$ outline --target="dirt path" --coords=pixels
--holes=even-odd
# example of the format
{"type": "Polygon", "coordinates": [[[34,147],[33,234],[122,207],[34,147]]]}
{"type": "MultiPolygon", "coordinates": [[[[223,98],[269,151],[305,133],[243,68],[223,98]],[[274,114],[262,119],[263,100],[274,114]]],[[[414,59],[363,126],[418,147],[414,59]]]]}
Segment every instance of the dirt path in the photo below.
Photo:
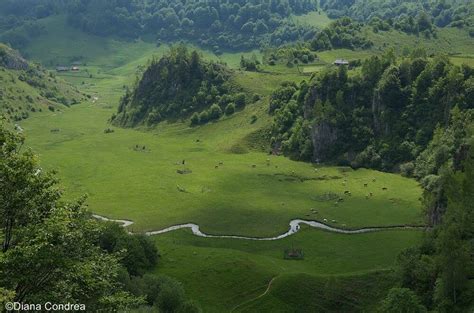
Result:
{"type": "Polygon", "coordinates": [[[263,293],[256,297],[246,301],[234,307],[230,312],[234,312],[237,309],[247,304],[257,300],[265,296],[270,290],[271,286],[274,281],[278,276],[276,276],[272,278],[268,284],[267,288],[266,289],[263,293]]]}

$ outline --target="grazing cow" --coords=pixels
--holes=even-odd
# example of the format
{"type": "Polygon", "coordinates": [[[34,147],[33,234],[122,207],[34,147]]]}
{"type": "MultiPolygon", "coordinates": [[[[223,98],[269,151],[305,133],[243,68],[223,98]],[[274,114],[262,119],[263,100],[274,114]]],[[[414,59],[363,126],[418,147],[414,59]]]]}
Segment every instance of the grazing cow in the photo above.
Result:
{"type": "Polygon", "coordinates": [[[383,187],[383,188],[381,189],[385,191],[389,189],[387,187],[383,187]]]}

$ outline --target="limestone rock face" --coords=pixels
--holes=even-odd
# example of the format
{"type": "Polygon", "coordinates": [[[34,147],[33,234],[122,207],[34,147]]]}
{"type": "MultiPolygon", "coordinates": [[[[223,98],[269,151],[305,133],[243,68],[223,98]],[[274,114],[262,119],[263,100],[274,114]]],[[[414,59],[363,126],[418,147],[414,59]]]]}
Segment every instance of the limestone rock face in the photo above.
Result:
{"type": "Polygon", "coordinates": [[[323,121],[313,125],[311,134],[311,138],[313,143],[313,160],[320,162],[329,161],[333,150],[338,138],[338,130],[328,122],[323,121]]]}

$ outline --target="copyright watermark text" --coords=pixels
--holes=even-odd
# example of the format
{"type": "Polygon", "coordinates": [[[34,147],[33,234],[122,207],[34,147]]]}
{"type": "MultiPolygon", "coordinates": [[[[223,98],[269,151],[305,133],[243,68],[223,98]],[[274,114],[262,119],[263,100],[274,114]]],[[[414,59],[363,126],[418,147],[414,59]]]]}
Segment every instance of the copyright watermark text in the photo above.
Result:
{"type": "Polygon", "coordinates": [[[53,311],[51,312],[58,311],[64,312],[66,311],[70,311],[74,312],[79,311],[85,311],[87,307],[83,304],[67,303],[55,303],[47,302],[43,304],[30,304],[18,302],[9,302],[5,304],[5,309],[8,311],[53,311]]]}

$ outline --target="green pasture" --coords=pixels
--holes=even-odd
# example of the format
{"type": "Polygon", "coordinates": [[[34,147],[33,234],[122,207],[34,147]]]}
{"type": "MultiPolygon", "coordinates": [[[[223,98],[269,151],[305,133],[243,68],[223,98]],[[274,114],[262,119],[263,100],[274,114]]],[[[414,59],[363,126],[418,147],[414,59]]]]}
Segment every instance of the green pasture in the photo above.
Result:
{"type": "MultiPolygon", "coordinates": [[[[387,271],[394,266],[397,255],[401,250],[418,243],[422,235],[422,231],[392,231],[354,235],[336,234],[304,227],[302,231],[290,237],[276,241],[252,241],[229,239],[214,239],[194,237],[187,229],[154,237],[162,255],[161,262],[156,271],[175,277],[182,281],[188,293],[202,305],[205,312],[228,312],[234,307],[236,312],[295,312],[288,309],[288,305],[300,303],[301,307],[309,308],[320,302],[325,283],[317,288],[304,288],[321,281],[324,276],[346,286],[335,296],[341,300],[340,305],[352,296],[360,301],[371,301],[371,297],[354,297],[358,293],[365,293],[359,289],[363,283],[368,292],[372,292],[375,300],[385,296],[386,288],[394,283],[387,271]],[[283,260],[283,251],[288,248],[301,248],[305,256],[303,260],[283,260]],[[271,279],[275,279],[269,293],[264,297],[253,300],[264,293],[271,279]],[[302,305],[307,301],[314,302],[310,305],[302,305]],[[373,271],[384,272],[374,276],[373,271]],[[348,295],[348,288],[353,290],[348,295]]],[[[355,307],[369,304],[365,303],[354,303],[349,311],[356,311],[355,307]]]]}
{"type": "MultiPolygon", "coordinates": [[[[246,109],[229,117],[224,117],[218,122],[194,128],[189,127],[189,120],[171,124],[163,123],[154,129],[122,129],[113,127],[114,133],[105,134],[104,130],[110,127],[108,120],[115,111],[124,86],[134,82],[136,71],[154,55],[160,56],[167,47],[139,49],[140,43],[130,49],[126,43],[121,46],[120,56],[110,56],[105,66],[100,65],[103,56],[99,54],[96,61],[90,61],[77,73],[64,73],[62,77],[93,96],[90,100],[59,112],[45,112],[37,114],[23,123],[30,145],[41,157],[42,163],[46,168],[57,169],[66,189],[67,197],[74,198],[87,193],[91,211],[113,218],[131,219],[136,223],[131,227],[136,231],[154,230],[181,223],[191,222],[198,223],[206,233],[233,234],[253,236],[268,236],[278,234],[286,230],[291,219],[300,218],[323,220],[348,228],[422,223],[419,198],[421,192],[416,182],[396,175],[367,170],[354,170],[332,167],[321,167],[268,154],[269,148],[265,143],[255,149],[247,148],[251,136],[271,122],[267,112],[268,95],[281,81],[309,79],[294,68],[285,73],[280,71],[258,73],[237,71],[234,80],[251,95],[258,94],[263,97],[259,102],[247,104],[246,109]],[[193,173],[177,174],[182,169],[189,169],[193,173]],[[50,129],[60,129],[53,134],[50,129]],[[252,124],[252,116],[258,120],[252,124]],[[343,194],[350,190],[351,196],[343,194]],[[335,203],[340,197],[344,201],[335,203]],[[312,209],[319,212],[313,215],[312,209]]],[[[222,55],[223,60],[236,60],[240,54],[230,55],[222,55]]]]}
{"type": "Polygon", "coordinates": [[[323,28],[330,24],[332,20],[326,15],[326,13],[321,10],[317,11],[319,12],[311,12],[307,14],[297,16],[293,16],[292,18],[296,23],[303,24],[316,27],[319,28],[323,28]]]}

